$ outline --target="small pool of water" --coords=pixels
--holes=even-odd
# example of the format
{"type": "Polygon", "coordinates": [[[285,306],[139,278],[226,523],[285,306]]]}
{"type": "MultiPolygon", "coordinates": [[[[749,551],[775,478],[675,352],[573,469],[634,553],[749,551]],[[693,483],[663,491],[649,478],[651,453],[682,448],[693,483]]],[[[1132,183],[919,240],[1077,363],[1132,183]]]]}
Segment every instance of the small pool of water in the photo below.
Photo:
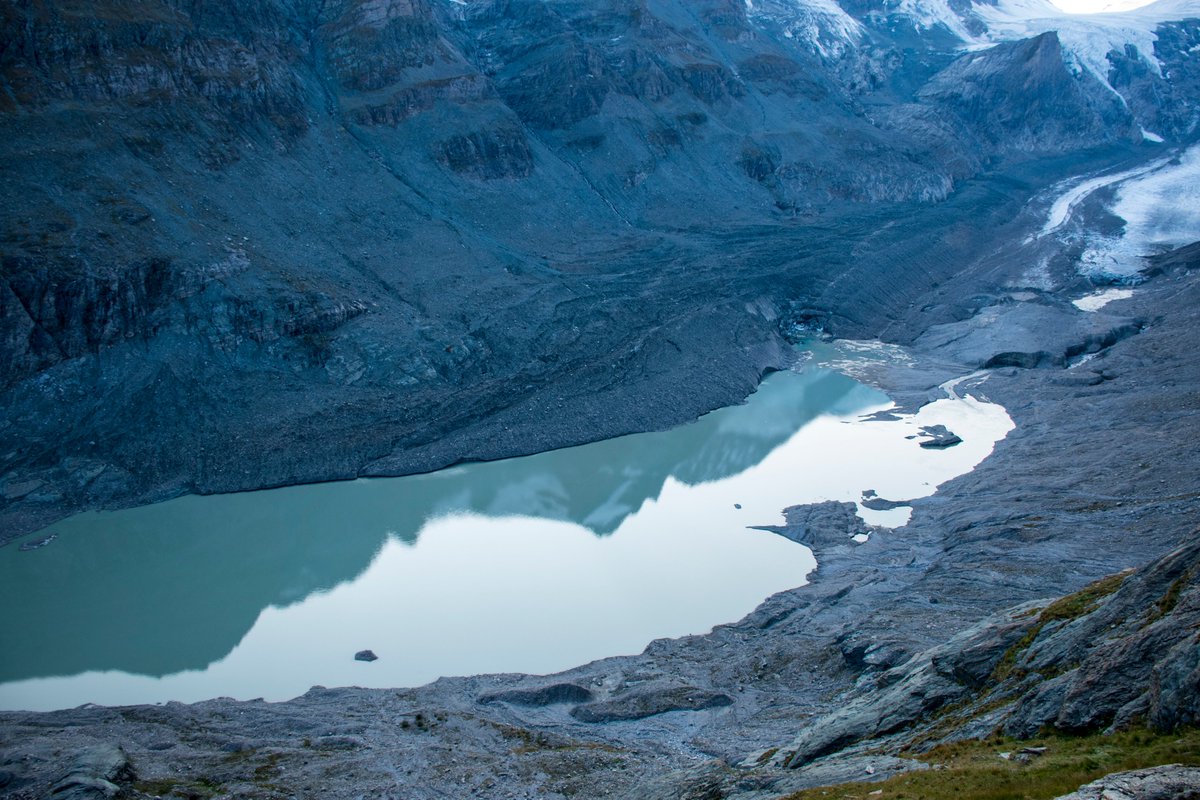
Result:
{"type": "MultiPolygon", "coordinates": [[[[216,697],[288,699],[315,685],[416,686],[443,676],[514,671],[546,674],[605,656],[639,652],[653,639],[703,632],[740,618],[773,593],[800,586],[816,564],[809,549],[750,526],[779,524],[786,506],[829,499],[860,502],[866,489],[895,500],[923,496],[983,459],[1013,425],[1001,407],[969,398],[937,401],[914,416],[880,417],[891,405],[886,396],[837,372],[811,367],[772,375],[745,404],[718,410],[689,425],[510,460],[467,465],[420,476],[333,483],[230,495],[188,497],[132,510],[82,514],[46,529],[58,538],[41,549],[0,548],[0,597],[8,612],[0,622],[0,708],[44,710],[88,703],[127,704],[216,697]],[[965,441],[947,450],[923,450],[915,436],[922,425],[945,424],[965,441]],[[370,648],[380,657],[373,664],[353,660],[354,652],[370,648]]],[[[860,512],[872,524],[903,525],[908,509],[860,512]]]]}

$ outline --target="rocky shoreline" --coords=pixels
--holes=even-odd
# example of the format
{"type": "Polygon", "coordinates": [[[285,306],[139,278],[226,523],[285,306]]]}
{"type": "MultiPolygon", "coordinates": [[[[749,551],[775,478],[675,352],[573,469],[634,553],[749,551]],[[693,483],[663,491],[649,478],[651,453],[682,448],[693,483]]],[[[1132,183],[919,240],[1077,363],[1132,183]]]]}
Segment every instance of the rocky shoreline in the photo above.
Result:
{"type": "MultiPolygon", "coordinates": [[[[808,753],[832,753],[810,765],[793,741],[823,715],[882,696],[931,650],[999,629],[1002,644],[1023,629],[999,612],[1024,604],[1031,609],[1110,574],[1141,566],[1194,538],[1200,471],[1190,445],[1197,439],[1199,369],[1192,357],[1200,334],[1198,248],[1191,246],[1152,263],[1150,280],[1109,310],[1107,325],[1131,325],[1137,333],[1096,348],[1093,358],[1074,366],[994,367],[971,390],[1005,406],[1018,426],[983,464],[916,503],[910,525],[854,543],[850,537],[864,528],[849,506],[833,503],[790,509],[780,533],[815,548],[819,566],[809,586],[774,596],[748,617],[703,636],[653,642],[642,655],[607,659],[551,677],[504,675],[446,679],[416,690],[314,689],[299,699],[277,704],[225,701],[0,715],[5,797],[39,797],[64,776],[66,754],[97,745],[120,745],[136,771],[135,793],[178,795],[467,797],[774,797],[804,785],[887,774],[912,764],[878,748],[838,753],[846,744],[920,724],[941,702],[902,711],[881,706],[874,725],[808,753]]],[[[918,337],[912,351],[917,363],[901,371],[883,366],[873,379],[914,404],[946,376],[977,366],[970,321],[986,313],[992,342],[1005,343],[1007,321],[1048,314],[1079,315],[1081,326],[1099,324],[1053,295],[1013,300],[1000,285],[991,304],[961,323],[968,336],[918,337]]],[[[1149,681],[1156,661],[1120,674],[1124,692],[1149,681]]],[[[1053,324],[1036,347],[1050,353],[1066,329],[1053,324]]]]}

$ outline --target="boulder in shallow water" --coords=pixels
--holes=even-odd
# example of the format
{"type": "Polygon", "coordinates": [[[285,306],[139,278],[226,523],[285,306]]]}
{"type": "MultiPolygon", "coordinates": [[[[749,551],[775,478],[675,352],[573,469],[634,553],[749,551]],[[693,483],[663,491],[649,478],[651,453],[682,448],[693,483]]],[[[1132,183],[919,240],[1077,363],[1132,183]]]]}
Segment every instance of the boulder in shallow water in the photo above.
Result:
{"type": "Polygon", "coordinates": [[[371,649],[365,649],[355,653],[353,660],[365,662],[372,662],[378,659],[378,657],[371,649]]]}
{"type": "Polygon", "coordinates": [[[944,425],[922,426],[921,431],[924,436],[931,437],[924,440],[919,443],[920,447],[924,448],[941,449],[953,446],[962,442],[961,438],[949,430],[944,425]]]}

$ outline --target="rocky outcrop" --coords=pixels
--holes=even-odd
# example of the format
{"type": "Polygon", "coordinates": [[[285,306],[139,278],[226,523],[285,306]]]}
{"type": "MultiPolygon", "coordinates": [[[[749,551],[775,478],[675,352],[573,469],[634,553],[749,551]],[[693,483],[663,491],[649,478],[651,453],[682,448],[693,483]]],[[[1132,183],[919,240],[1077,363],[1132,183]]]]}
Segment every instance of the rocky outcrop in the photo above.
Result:
{"type": "Polygon", "coordinates": [[[585,723],[603,723],[641,719],[674,711],[697,711],[725,707],[733,704],[733,699],[727,694],[685,685],[635,687],[604,700],[576,706],[570,715],[585,723]]]}
{"type": "Polygon", "coordinates": [[[788,766],[797,767],[858,742],[904,732],[898,739],[924,747],[965,734],[979,738],[993,731],[1024,739],[1048,728],[1070,733],[1084,733],[1141,723],[1166,732],[1199,721],[1200,673],[1200,541],[1193,541],[1135,572],[1118,574],[1051,603],[1024,605],[977,624],[946,642],[878,676],[867,691],[832,715],[812,722],[783,752],[788,766]]]}
{"type": "Polygon", "coordinates": [[[1078,356],[1096,353],[1138,332],[1142,326],[1141,321],[1103,313],[1078,314],[1067,308],[1038,302],[1017,302],[987,306],[965,320],[932,326],[920,337],[921,346],[934,349],[948,359],[972,368],[1016,367],[1025,369],[1038,368],[1061,368],[1078,356]]]}
{"type": "Polygon", "coordinates": [[[120,795],[136,777],[127,755],[119,746],[109,744],[91,747],[78,754],[67,773],[52,788],[49,796],[59,800],[109,800],[120,795]]]}
{"type": "Polygon", "coordinates": [[[1177,765],[1167,765],[1159,767],[1115,773],[1085,785],[1075,792],[1061,796],[1055,800],[1193,800],[1200,797],[1200,768],[1177,765]]]}
{"type": "Polygon", "coordinates": [[[1106,141],[1136,141],[1141,135],[1123,100],[1087,71],[1073,72],[1069,69],[1057,34],[1051,31],[1025,41],[1000,44],[981,52],[966,54],[937,75],[917,93],[919,98],[956,115],[962,130],[1001,152],[1042,153],[1062,152],[1106,141]]]}
{"type": "Polygon", "coordinates": [[[587,703],[593,699],[593,693],[585,687],[570,683],[558,683],[540,687],[515,689],[489,693],[480,696],[479,702],[484,703],[502,702],[528,706],[544,706],[565,703],[574,704],[587,703]]]}

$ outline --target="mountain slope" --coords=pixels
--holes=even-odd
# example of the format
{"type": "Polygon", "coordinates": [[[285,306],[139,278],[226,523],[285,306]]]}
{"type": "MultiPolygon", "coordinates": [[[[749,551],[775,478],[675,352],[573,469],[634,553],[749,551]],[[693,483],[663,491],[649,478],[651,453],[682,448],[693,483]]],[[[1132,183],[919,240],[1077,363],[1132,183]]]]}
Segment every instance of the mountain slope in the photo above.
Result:
{"type": "Polygon", "coordinates": [[[0,151],[9,167],[0,178],[0,305],[3,513],[13,536],[75,509],[145,502],[165,496],[428,469],[465,458],[489,458],[674,423],[745,395],[763,371],[787,361],[779,320],[805,308],[848,334],[869,336],[992,244],[1035,188],[1081,169],[1149,155],[1136,126],[1186,140],[1195,125],[1190,22],[1159,36],[1160,61],[1188,66],[1149,75],[1131,55],[1116,82],[1131,89],[1125,106],[1049,35],[964,54],[953,29],[919,22],[920,8],[904,6],[914,24],[894,30],[869,6],[669,0],[436,2],[432,0],[184,4],[155,0],[113,0],[101,4],[11,2],[0,9],[0,151]],[[837,287],[851,265],[865,280],[851,293],[837,287]]]}

